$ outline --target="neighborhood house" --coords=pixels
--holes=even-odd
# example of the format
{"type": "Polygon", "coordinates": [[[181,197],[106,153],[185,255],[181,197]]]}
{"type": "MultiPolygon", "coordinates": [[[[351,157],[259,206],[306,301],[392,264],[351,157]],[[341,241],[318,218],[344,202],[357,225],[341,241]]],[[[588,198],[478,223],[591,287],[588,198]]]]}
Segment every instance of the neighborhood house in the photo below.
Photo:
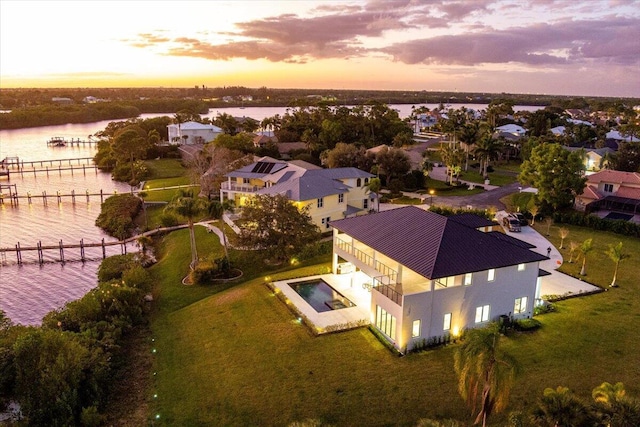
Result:
{"type": "Polygon", "coordinates": [[[168,130],[168,139],[171,144],[183,144],[187,145],[202,144],[213,141],[217,136],[223,133],[222,129],[216,126],[208,124],[204,124],[192,121],[176,124],[171,124],[167,126],[168,130]]]}
{"type": "Polygon", "coordinates": [[[375,176],[353,167],[327,169],[302,161],[292,161],[288,162],[267,157],[262,157],[256,162],[227,174],[227,181],[222,183],[220,191],[221,202],[227,199],[233,200],[236,206],[244,206],[253,195],[284,195],[300,209],[308,206],[310,217],[322,232],[330,232],[330,221],[364,213],[373,208],[374,198],[368,189],[369,180],[375,176]]]}
{"type": "Polygon", "coordinates": [[[332,221],[333,235],[332,271],[334,276],[351,276],[351,281],[366,281],[370,290],[368,304],[364,303],[370,322],[400,351],[409,350],[433,338],[458,335],[465,329],[483,326],[504,316],[515,319],[531,317],[540,292],[541,276],[548,274],[539,268],[539,262],[548,258],[531,250],[532,246],[493,230],[494,222],[467,214],[447,217],[415,207],[410,206],[366,215],[332,221]]]}
{"type": "Polygon", "coordinates": [[[626,213],[630,218],[640,214],[640,173],[634,172],[627,172],[611,170],[603,170],[587,176],[587,182],[584,190],[582,194],[576,196],[575,201],[575,206],[577,210],[591,212],[601,209],[626,213]]]}

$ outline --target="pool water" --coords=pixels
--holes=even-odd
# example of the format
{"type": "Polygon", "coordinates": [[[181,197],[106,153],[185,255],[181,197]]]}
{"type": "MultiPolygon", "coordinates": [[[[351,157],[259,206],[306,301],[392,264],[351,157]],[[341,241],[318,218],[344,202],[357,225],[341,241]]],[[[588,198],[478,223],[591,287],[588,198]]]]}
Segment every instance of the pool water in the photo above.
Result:
{"type": "Polygon", "coordinates": [[[322,279],[317,279],[308,281],[289,283],[289,286],[293,289],[310,305],[318,312],[324,312],[356,306],[355,304],[334,289],[322,279]]]}

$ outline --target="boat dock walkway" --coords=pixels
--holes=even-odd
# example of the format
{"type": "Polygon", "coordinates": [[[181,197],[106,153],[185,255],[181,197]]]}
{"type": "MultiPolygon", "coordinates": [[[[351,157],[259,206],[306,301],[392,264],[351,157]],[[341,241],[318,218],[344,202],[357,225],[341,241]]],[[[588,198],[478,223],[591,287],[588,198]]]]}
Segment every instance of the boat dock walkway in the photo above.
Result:
{"type": "Polygon", "coordinates": [[[89,140],[83,140],[79,138],[75,138],[67,139],[63,137],[54,136],[50,138],[47,142],[47,146],[59,147],[93,145],[97,145],[99,141],[89,140]]]}

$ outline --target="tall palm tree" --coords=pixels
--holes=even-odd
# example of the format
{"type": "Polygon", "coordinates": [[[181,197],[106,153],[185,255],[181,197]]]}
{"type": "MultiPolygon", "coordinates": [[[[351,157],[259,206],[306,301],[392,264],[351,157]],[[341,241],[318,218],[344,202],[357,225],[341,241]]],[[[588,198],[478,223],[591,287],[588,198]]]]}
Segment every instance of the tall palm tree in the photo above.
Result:
{"type": "Polygon", "coordinates": [[[584,240],[579,249],[582,254],[583,258],[582,269],[581,267],[580,275],[586,275],[586,255],[593,249],[592,242],[592,238],[591,238],[584,240]]]}
{"type": "Polygon", "coordinates": [[[615,245],[610,244],[606,253],[609,257],[615,264],[613,279],[609,287],[615,287],[617,286],[616,282],[617,274],[620,262],[625,259],[630,257],[630,254],[623,252],[623,246],[622,242],[617,243],[619,244],[615,245]]]}
{"type": "Polygon", "coordinates": [[[478,121],[472,122],[465,125],[458,134],[458,138],[465,151],[465,166],[464,170],[468,171],[469,155],[474,147],[480,136],[480,125],[478,121]]]}
{"type": "Polygon", "coordinates": [[[458,376],[458,387],[460,395],[466,400],[474,413],[478,410],[475,419],[474,424],[486,425],[487,418],[494,412],[499,412],[507,406],[509,395],[519,369],[518,365],[515,359],[500,348],[500,337],[499,326],[495,323],[491,323],[488,327],[467,332],[464,343],[454,355],[454,368],[458,376]]]}
{"type": "Polygon", "coordinates": [[[447,166],[450,179],[450,184],[453,184],[453,179],[456,171],[460,171],[464,156],[464,151],[460,148],[458,144],[450,143],[445,145],[440,149],[443,162],[447,166]]]}
{"type": "Polygon", "coordinates": [[[172,200],[166,208],[187,219],[190,237],[191,257],[190,267],[192,270],[196,267],[198,260],[194,228],[194,219],[203,212],[203,199],[195,198],[192,191],[180,190],[176,196],[172,200]]]}
{"type": "Polygon", "coordinates": [[[487,178],[487,173],[490,160],[495,159],[501,151],[501,144],[498,140],[494,139],[490,133],[486,133],[484,136],[477,141],[476,146],[474,150],[474,154],[479,157],[481,161],[482,175],[487,178]]]}

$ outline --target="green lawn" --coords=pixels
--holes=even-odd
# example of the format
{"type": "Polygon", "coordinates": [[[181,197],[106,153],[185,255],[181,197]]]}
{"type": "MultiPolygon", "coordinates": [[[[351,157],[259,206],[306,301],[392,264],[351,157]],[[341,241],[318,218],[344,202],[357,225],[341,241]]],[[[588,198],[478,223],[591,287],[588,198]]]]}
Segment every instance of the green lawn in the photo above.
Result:
{"type": "MultiPolygon", "coordinates": [[[[314,338],[294,317],[284,304],[272,295],[264,282],[289,275],[299,277],[327,269],[328,262],[284,273],[270,273],[258,259],[248,262],[246,281],[219,292],[215,287],[183,286],[179,281],[186,273],[189,260],[187,230],[166,235],[161,244],[161,261],[152,269],[159,281],[155,312],[152,323],[156,357],[153,395],[157,393],[152,416],[160,414],[158,425],[209,426],[286,425],[294,421],[315,418],[334,425],[413,425],[421,417],[464,419],[467,412],[457,392],[452,358],[457,345],[400,358],[393,356],[366,328],[314,338]]],[[[557,302],[557,311],[537,317],[544,326],[535,333],[509,335],[504,345],[522,365],[522,373],[513,392],[508,411],[517,410],[530,411],[546,387],[566,386],[585,399],[590,399],[591,390],[604,381],[622,381],[632,396],[640,396],[640,371],[638,367],[640,315],[640,304],[635,303],[640,287],[637,278],[640,274],[635,258],[640,256],[640,240],[570,226],[569,240],[593,236],[595,249],[588,257],[589,280],[605,288],[611,280],[613,264],[599,255],[608,242],[621,241],[635,256],[621,265],[618,288],[599,294],[557,302]]],[[[197,236],[200,256],[219,256],[221,248],[215,236],[200,229],[197,236]]],[[[493,425],[503,425],[506,413],[492,419],[493,425]]],[[[550,239],[558,246],[557,230],[552,225],[550,239]]]]}
{"type": "Polygon", "coordinates": [[[466,186],[454,187],[448,185],[444,182],[427,177],[424,185],[426,189],[424,191],[425,197],[429,197],[429,192],[432,188],[435,191],[434,196],[444,197],[451,196],[471,195],[481,193],[486,190],[483,189],[475,188],[473,190],[469,190],[466,186]]]}
{"type": "Polygon", "coordinates": [[[148,160],[144,162],[150,172],[150,178],[154,179],[171,178],[185,175],[186,171],[185,167],[182,164],[180,159],[159,159],[155,160],[148,160]]]}

